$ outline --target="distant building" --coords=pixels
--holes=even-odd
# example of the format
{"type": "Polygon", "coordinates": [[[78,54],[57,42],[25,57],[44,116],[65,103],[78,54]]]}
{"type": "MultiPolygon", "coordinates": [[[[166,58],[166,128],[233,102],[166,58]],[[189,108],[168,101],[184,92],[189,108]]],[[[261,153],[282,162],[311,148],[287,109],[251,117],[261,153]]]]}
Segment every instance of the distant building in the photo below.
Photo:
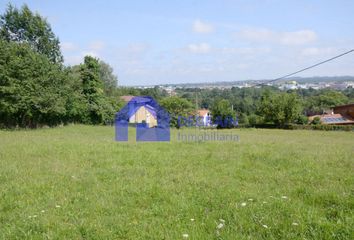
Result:
{"type": "Polygon", "coordinates": [[[133,98],[136,97],[131,95],[127,95],[125,96],[121,96],[120,99],[127,103],[128,102],[133,98]]]}
{"type": "Polygon", "coordinates": [[[199,125],[208,126],[212,125],[211,124],[211,114],[209,110],[207,109],[200,109],[196,112],[198,113],[198,118],[199,116],[200,121],[199,125]]]}
{"type": "Polygon", "coordinates": [[[282,84],[279,88],[283,90],[294,90],[299,88],[298,85],[299,84],[295,81],[289,81],[284,84],[282,84]]]}
{"type": "Polygon", "coordinates": [[[347,84],[345,83],[334,83],[332,84],[331,84],[327,87],[337,90],[345,90],[347,88],[347,84]]]}
{"type": "Polygon", "coordinates": [[[175,90],[172,86],[168,86],[168,87],[163,88],[168,94],[170,96],[175,96],[176,94],[175,90]]]}
{"type": "Polygon", "coordinates": [[[354,120],[354,102],[353,104],[349,104],[345,105],[337,106],[333,108],[333,112],[339,114],[341,114],[346,117],[353,118],[354,120]]]}
{"type": "Polygon", "coordinates": [[[347,83],[347,88],[354,88],[354,82],[347,82],[346,85],[347,83]]]}

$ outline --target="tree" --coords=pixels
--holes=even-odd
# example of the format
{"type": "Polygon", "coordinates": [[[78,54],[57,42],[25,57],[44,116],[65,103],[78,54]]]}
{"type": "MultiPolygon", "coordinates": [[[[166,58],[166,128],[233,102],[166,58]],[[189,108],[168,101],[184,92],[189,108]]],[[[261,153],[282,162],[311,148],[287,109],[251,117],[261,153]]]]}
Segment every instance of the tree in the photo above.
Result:
{"type": "Polygon", "coordinates": [[[321,120],[320,117],[317,116],[315,117],[314,118],[311,123],[311,124],[316,125],[317,125],[321,124],[321,120]]]}
{"type": "Polygon", "coordinates": [[[99,63],[100,67],[99,74],[100,79],[103,81],[104,86],[104,90],[107,95],[112,95],[112,94],[118,83],[118,79],[116,75],[114,75],[113,70],[113,69],[109,64],[104,62],[105,61],[100,60],[99,63]]]}
{"type": "Polygon", "coordinates": [[[22,8],[18,9],[10,4],[4,14],[0,16],[0,39],[13,42],[22,43],[27,43],[31,48],[39,53],[47,56],[49,60],[53,63],[63,63],[63,57],[60,51],[60,44],[59,40],[52,31],[51,27],[47,21],[37,13],[34,13],[29,9],[27,5],[22,6],[22,8]]]}
{"type": "Polygon", "coordinates": [[[67,78],[65,74],[58,65],[52,64],[45,56],[33,51],[28,44],[19,44],[0,40],[0,122],[7,127],[37,127],[43,125],[56,125],[63,122],[66,112],[66,106],[67,98],[71,95],[67,86],[67,78]]]}
{"type": "Polygon", "coordinates": [[[97,59],[90,57],[85,57],[85,63],[79,66],[66,67],[61,64],[63,60],[60,51],[58,38],[54,34],[46,20],[39,15],[32,13],[25,4],[20,10],[9,4],[8,10],[0,18],[0,126],[11,127],[37,127],[45,125],[53,126],[61,123],[76,122],[92,124],[99,124],[111,122],[121,103],[115,99],[113,95],[109,97],[104,94],[104,90],[115,90],[116,78],[111,67],[103,62],[99,63],[97,59]]]}
{"type": "Polygon", "coordinates": [[[265,92],[262,98],[259,111],[261,116],[263,116],[265,122],[273,123],[279,126],[283,126],[290,123],[294,123],[299,117],[301,115],[302,107],[301,103],[297,95],[293,93],[292,94],[288,93],[277,93],[265,92]]]}
{"type": "Polygon", "coordinates": [[[213,122],[217,124],[219,128],[229,128],[233,126],[235,121],[236,121],[235,117],[235,113],[232,109],[230,102],[228,100],[222,99],[223,100],[216,101],[213,105],[211,109],[212,116],[213,120],[213,122]]]}
{"type": "Polygon", "coordinates": [[[161,89],[157,86],[156,86],[152,88],[147,88],[140,90],[140,95],[149,96],[153,97],[154,99],[158,101],[164,97],[167,97],[168,95],[168,93],[164,90],[161,89]]]}
{"type": "Polygon", "coordinates": [[[318,114],[322,114],[324,110],[327,110],[336,106],[341,105],[348,103],[349,98],[345,95],[343,93],[332,90],[326,90],[316,93],[318,94],[309,98],[308,99],[306,106],[306,111],[309,115],[318,114]]]}
{"type": "Polygon", "coordinates": [[[79,64],[75,66],[66,68],[65,70],[67,74],[68,78],[68,83],[66,87],[71,91],[66,91],[71,95],[68,95],[68,99],[66,105],[67,112],[65,118],[65,122],[86,123],[90,123],[87,99],[83,92],[83,86],[82,81],[80,77],[80,72],[81,68],[79,64]]]}
{"type": "Polygon", "coordinates": [[[194,114],[193,107],[192,103],[185,99],[175,96],[171,97],[169,97],[165,98],[160,101],[160,105],[167,111],[171,114],[170,119],[171,126],[175,127],[179,127],[180,126],[178,123],[178,118],[182,119],[180,118],[182,117],[187,118],[193,115],[194,114]]]}
{"type": "Polygon", "coordinates": [[[103,124],[108,117],[107,114],[107,110],[108,105],[104,94],[103,87],[103,83],[99,76],[100,74],[100,67],[98,59],[94,58],[90,56],[85,56],[84,60],[84,64],[81,65],[80,73],[80,77],[82,81],[82,91],[87,101],[89,118],[89,123],[96,124],[103,124]]]}

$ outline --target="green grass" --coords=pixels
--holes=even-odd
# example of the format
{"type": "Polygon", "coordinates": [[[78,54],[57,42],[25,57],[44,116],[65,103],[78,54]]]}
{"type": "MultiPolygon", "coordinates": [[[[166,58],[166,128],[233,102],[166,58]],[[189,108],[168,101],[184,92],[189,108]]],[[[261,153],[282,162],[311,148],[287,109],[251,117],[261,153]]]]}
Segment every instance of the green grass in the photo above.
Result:
{"type": "Polygon", "coordinates": [[[176,131],[172,132],[174,141],[167,143],[119,143],[114,141],[114,129],[110,127],[69,126],[60,128],[35,130],[0,131],[0,239],[183,239],[183,234],[189,234],[188,239],[353,239],[354,183],[353,173],[354,161],[354,132],[291,131],[279,130],[232,130],[240,136],[240,142],[175,142],[176,131]],[[221,218],[225,221],[224,226],[217,230],[221,218]]]}

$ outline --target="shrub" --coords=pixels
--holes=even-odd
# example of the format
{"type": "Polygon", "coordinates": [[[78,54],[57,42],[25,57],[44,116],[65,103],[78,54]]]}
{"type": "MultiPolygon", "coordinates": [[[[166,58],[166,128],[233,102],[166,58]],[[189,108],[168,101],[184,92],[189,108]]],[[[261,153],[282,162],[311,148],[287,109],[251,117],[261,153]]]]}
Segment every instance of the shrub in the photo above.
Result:
{"type": "Polygon", "coordinates": [[[322,124],[321,123],[320,117],[316,116],[318,117],[316,117],[312,120],[311,124],[316,125],[322,124]]]}

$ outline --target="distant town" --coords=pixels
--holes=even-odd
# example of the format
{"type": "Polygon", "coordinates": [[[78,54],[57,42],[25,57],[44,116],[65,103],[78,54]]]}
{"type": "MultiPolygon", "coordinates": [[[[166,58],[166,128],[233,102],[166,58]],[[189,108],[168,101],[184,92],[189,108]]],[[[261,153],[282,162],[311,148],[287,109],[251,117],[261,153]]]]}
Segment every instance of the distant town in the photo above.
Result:
{"type": "Polygon", "coordinates": [[[237,88],[247,88],[254,87],[259,88],[262,86],[270,86],[275,87],[281,90],[311,89],[320,90],[318,89],[323,89],[344,90],[348,88],[354,88],[354,76],[337,76],[335,77],[295,77],[283,79],[279,81],[265,80],[248,80],[227,82],[197,83],[166,84],[160,85],[154,85],[136,86],[136,88],[141,89],[146,89],[156,87],[158,87],[164,90],[172,96],[176,94],[175,89],[186,88],[213,89],[229,89],[234,87],[237,88]]]}

